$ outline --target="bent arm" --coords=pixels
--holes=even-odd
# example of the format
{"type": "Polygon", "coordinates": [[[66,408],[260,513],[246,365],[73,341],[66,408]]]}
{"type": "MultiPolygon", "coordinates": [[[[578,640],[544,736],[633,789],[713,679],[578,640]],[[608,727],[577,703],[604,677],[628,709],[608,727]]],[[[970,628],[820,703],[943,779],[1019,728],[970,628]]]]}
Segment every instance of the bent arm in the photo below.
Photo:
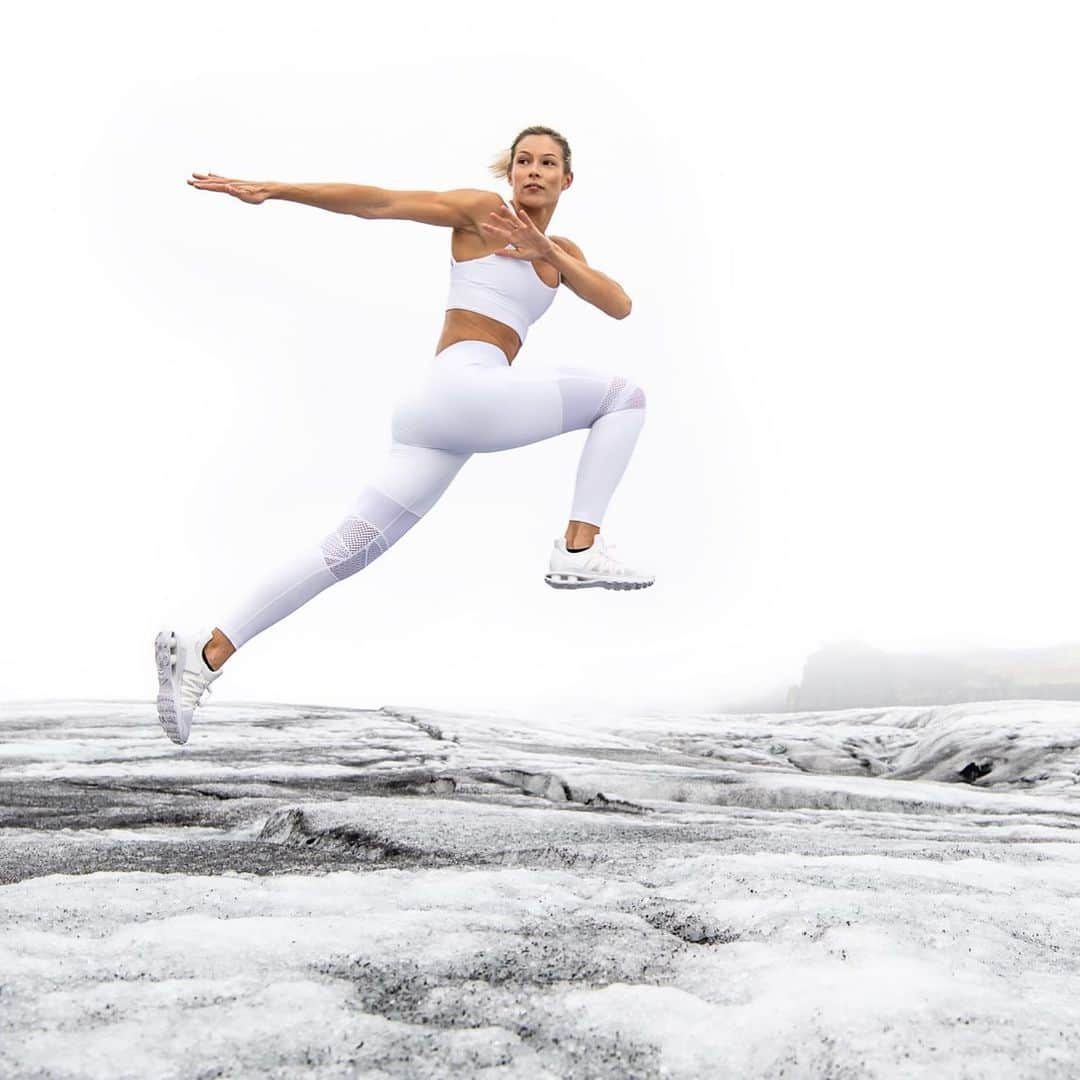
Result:
{"type": "Polygon", "coordinates": [[[610,316],[620,320],[626,318],[631,313],[632,301],[617,281],[587,264],[580,247],[563,238],[552,238],[551,252],[544,260],[558,269],[564,283],[577,295],[610,316]]]}
{"type": "Polygon", "coordinates": [[[271,182],[269,198],[285,200],[372,220],[381,219],[411,220],[426,224],[458,228],[476,229],[478,220],[503,202],[496,193],[471,189],[458,189],[444,192],[426,191],[400,191],[370,186],[345,183],[287,183],[271,182]]]}

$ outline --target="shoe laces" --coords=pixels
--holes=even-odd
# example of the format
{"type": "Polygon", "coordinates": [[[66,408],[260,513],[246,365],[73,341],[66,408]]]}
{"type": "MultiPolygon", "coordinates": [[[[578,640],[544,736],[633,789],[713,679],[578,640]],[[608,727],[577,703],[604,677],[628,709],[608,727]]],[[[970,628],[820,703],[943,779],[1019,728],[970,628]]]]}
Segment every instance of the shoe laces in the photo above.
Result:
{"type": "Polygon", "coordinates": [[[615,543],[608,543],[599,533],[594,539],[593,543],[587,551],[582,553],[596,572],[616,575],[634,573],[630,569],[622,564],[610,554],[618,547],[615,543]]]}
{"type": "Polygon", "coordinates": [[[628,568],[624,566],[611,555],[617,545],[615,544],[608,544],[605,542],[600,550],[597,554],[601,572],[608,573],[629,573],[628,568]]]}
{"type": "Polygon", "coordinates": [[[182,677],[181,699],[184,704],[192,708],[201,706],[212,692],[212,686],[200,673],[186,669],[182,677]]]}

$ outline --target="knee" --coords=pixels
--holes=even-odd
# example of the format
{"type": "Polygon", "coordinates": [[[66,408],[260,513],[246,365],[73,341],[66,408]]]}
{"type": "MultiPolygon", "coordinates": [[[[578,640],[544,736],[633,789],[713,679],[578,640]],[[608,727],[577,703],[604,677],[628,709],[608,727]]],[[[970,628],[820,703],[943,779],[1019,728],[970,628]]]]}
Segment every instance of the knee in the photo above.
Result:
{"type": "Polygon", "coordinates": [[[614,376],[611,380],[607,391],[602,401],[596,418],[617,411],[633,409],[646,410],[646,397],[643,388],[632,380],[623,376],[614,376]]]}
{"type": "Polygon", "coordinates": [[[420,519],[420,515],[408,510],[399,503],[374,487],[368,487],[358,496],[352,509],[335,530],[323,539],[321,548],[325,564],[334,577],[341,580],[364,568],[387,550],[420,519]]]}
{"type": "Polygon", "coordinates": [[[361,570],[390,547],[380,530],[369,521],[355,515],[349,515],[339,525],[336,530],[324,538],[321,545],[322,554],[327,568],[334,577],[341,580],[361,570]]]}

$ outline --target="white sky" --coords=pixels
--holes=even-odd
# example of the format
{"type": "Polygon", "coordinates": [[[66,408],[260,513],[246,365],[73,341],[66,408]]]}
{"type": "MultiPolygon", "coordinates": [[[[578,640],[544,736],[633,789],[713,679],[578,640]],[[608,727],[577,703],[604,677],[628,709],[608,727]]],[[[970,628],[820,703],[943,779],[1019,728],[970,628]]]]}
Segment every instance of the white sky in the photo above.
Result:
{"type": "Polygon", "coordinates": [[[531,332],[518,364],[568,363],[628,374],[647,389],[650,418],[604,525],[620,556],[655,571],[658,584],[642,593],[554,592],[541,583],[552,539],[563,531],[582,432],[469,463],[433,512],[388,554],[252,641],[234,658],[214,697],[355,705],[716,700],[763,683],[797,681],[804,653],[835,637],[860,637],[880,647],[1025,646],[1080,640],[1076,305],[1080,273],[1077,21],[1068,3],[720,3],[706,27],[691,4],[507,5],[290,5],[258,4],[24,6],[8,17],[0,54],[6,137],[3,380],[0,415],[4,500],[0,697],[152,697],[151,638],[160,625],[207,625],[265,570],[334,527],[385,452],[393,401],[435,348],[448,284],[449,231],[405,222],[369,222],[283,202],[253,207],[185,185],[192,169],[256,179],[349,181],[398,188],[484,187],[508,194],[485,167],[524,125],[548,123],[570,138],[577,177],[551,223],[634,298],[632,317],[615,322],[566,291],[531,332]]]}

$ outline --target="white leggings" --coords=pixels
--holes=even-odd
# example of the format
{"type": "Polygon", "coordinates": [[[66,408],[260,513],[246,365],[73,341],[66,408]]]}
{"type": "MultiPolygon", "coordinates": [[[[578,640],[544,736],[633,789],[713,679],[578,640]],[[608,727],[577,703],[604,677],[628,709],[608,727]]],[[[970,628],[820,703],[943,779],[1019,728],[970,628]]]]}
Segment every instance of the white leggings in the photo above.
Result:
{"type": "Polygon", "coordinates": [[[600,526],[608,503],[625,470],[646,416],[643,389],[624,377],[571,367],[519,368],[511,366],[501,348],[489,343],[470,340],[453,344],[434,357],[417,388],[396,403],[392,419],[392,441],[388,458],[335,530],[279,568],[216,625],[237,649],[328,587],[367,566],[405,534],[434,505],[472,453],[500,451],[534,443],[573,430],[590,429],[579,462],[570,518],[600,526]]]}

